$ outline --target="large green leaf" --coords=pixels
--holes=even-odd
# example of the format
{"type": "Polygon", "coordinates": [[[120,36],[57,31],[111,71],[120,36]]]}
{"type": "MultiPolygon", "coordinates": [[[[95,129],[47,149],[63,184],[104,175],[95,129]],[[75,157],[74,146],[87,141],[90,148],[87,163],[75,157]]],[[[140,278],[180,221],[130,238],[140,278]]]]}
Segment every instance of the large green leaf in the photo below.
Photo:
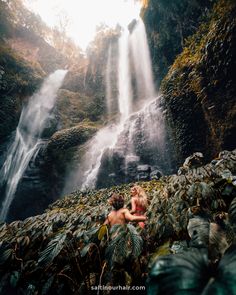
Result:
{"type": "Polygon", "coordinates": [[[85,257],[93,247],[96,247],[96,244],[92,243],[87,244],[84,248],[83,246],[83,248],[80,252],[81,257],[85,257]]]}
{"type": "Polygon", "coordinates": [[[48,280],[46,282],[42,287],[42,291],[41,294],[44,295],[48,294],[48,291],[49,293],[51,287],[52,287],[53,282],[55,278],[55,275],[51,275],[53,276],[50,276],[48,280]]]}
{"type": "Polygon", "coordinates": [[[131,254],[132,256],[137,257],[141,254],[143,243],[143,241],[141,237],[133,225],[129,224],[125,225],[116,225],[112,227],[110,232],[111,240],[106,250],[106,257],[110,264],[112,264],[116,262],[122,264],[128,258],[129,258],[131,254]]]}
{"type": "Polygon", "coordinates": [[[45,249],[41,252],[40,251],[38,262],[41,265],[47,265],[53,262],[54,258],[59,254],[65,245],[66,237],[67,237],[66,233],[59,233],[48,243],[45,249]]]}
{"type": "Polygon", "coordinates": [[[10,278],[10,282],[11,286],[16,287],[18,282],[20,278],[20,273],[17,271],[13,271],[10,278]]]}
{"type": "Polygon", "coordinates": [[[228,211],[229,215],[230,223],[231,221],[232,225],[236,225],[236,198],[234,198],[231,203],[228,211]]]}
{"type": "Polygon", "coordinates": [[[147,282],[147,294],[152,295],[166,295],[170,294],[177,295],[185,294],[198,295],[221,295],[236,294],[236,250],[235,246],[230,249],[228,249],[217,267],[217,264],[213,265],[209,263],[206,253],[196,249],[187,252],[183,254],[170,255],[159,258],[153,266],[149,275],[147,282]]]}
{"type": "Polygon", "coordinates": [[[140,235],[137,231],[135,227],[133,225],[129,224],[128,223],[127,228],[128,228],[131,242],[131,252],[133,256],[137,257],[141,254],[143,245],[143,241],[140,235]]]}
{"type": "Polygon", "coordinates": [[[208,281],[209,276],[207,266],[208,261],[206,256],[202,255],[200,251],[194,250],[195,251],[187,252],[184,254],[180,254],[164,256],[160,257],[153,266],[149,275],[147,282],[147,294],[152,295],[167,295],[171,294],[173,295],[177,294],[179,295],[183,294],[200,295],[208,281]]]}
{"type": "Polygon", "coordinates": [[[14,253],[14,251],[12,247],[7,243],[3,242],[1,243],[0,244],[0,265],[4,264],[5,263],[10,259],[13,257],[14,253]]]}

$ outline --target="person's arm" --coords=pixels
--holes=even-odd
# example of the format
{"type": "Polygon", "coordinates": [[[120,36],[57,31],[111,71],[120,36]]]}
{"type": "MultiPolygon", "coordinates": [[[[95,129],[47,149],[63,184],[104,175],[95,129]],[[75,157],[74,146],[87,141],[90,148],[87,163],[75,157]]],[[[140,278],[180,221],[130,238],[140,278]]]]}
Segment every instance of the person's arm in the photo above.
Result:
{"type": "Polygon", "coordinates": [[[136,201],[134,197],[131,199],[131,209],[130,213],[134,213],[136,210],[136,201]]]}
{"type": "Polygon", "coordinates": [[[139,216],[135,216],[130,213],[128,209],[127,208],[124,212],[125,219],[128,221],[137,221],[137,222],[141,221],[145,221],[147,219],[146,216],[141,215],[139,216]]]}
{"type": "Polygon", "coordinates": [[[110,225],[110,221],[109,218],[110,214],[109,214],[103,224],[105,225],[109,224],[107,225],[110,225]]]}
{"type": "Polygon", "coordinates": [[[104,221],[103,225],[105,225],[109,224],[108,218],[104,221]]]}

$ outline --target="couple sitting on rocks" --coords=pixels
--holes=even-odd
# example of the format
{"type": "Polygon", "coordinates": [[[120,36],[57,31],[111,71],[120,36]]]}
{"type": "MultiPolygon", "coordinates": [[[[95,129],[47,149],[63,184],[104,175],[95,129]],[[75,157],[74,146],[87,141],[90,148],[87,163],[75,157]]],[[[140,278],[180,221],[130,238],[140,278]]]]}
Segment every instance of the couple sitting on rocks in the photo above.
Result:
{"type": "Polygon", "coordinates": [[[113,206],[114,210],[110,212],[104,224],[108,224],[112,226],[116,224],[120,224],[122,225],[128,223],[129,221],[133,221],[138,222],[139,226],[143,229],[145,225],[144,222],[147,218],[143,215],[146,211],[148,205],[148,201],[147,196],[143,189],[139,186],[136,185],[131,188],[131,206],[132,206],[130,211],[126,208],[124,208],[124,197],[121,195],[114,193],[113,194],[109,200],[109,204],[113,206]]]}

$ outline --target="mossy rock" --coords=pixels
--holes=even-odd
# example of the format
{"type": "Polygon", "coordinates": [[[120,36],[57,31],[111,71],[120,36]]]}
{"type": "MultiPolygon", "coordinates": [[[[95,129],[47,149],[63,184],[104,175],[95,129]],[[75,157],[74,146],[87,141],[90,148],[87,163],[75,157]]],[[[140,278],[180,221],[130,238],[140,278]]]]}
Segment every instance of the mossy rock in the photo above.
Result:
{"type": "Polygon", "coordinates": [[[47,148],[48,152],[53,152],[64,151],[70,148],[80,145],[84,143],[92,137],[98,129],[98,128],[93,125],[85,124],[80,124],[76,126],[71,128],[61,130],[55,133],[54,134],[49,140],[47,148]]]}

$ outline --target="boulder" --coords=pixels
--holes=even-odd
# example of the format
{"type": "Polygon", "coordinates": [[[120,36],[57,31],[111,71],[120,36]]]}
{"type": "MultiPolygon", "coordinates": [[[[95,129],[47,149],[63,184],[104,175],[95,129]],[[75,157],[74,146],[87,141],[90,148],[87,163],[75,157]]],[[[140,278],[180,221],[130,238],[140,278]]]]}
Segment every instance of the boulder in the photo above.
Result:
{"type": "Polygon", "coordinates": [[[189,169],[193,168],[197,168],[202,166],[203,165],[203,161],[204,157],[202,153],[201,152],[197,152],[188,157],[186,159],[184,162],[183,167],[185,168],[189,168],[189,169]]]}
{"type": "Polygon", "coordinates": [[[157,169],[155,170],[153,170],[150,174],[150,179],[152,180],[156,179],[156,180],[160,179],[163,175],[161,171],[157,169]]]}
{"type": "Polygon", "coordinates": [[[79,145],[84,143],[92,137],[98,129],[94,126],[81,124],[74,127],[62,130],[59,131],[53,134],[48,143],[47,150],[49,153],[57,151],[64,151],[68,149],[79,145]]]}
{"type": "Polygon", "coordinates": [[[149,165],[138,165],[137,168],[137,180],[150,180],[151,166],[149,165]]]}

